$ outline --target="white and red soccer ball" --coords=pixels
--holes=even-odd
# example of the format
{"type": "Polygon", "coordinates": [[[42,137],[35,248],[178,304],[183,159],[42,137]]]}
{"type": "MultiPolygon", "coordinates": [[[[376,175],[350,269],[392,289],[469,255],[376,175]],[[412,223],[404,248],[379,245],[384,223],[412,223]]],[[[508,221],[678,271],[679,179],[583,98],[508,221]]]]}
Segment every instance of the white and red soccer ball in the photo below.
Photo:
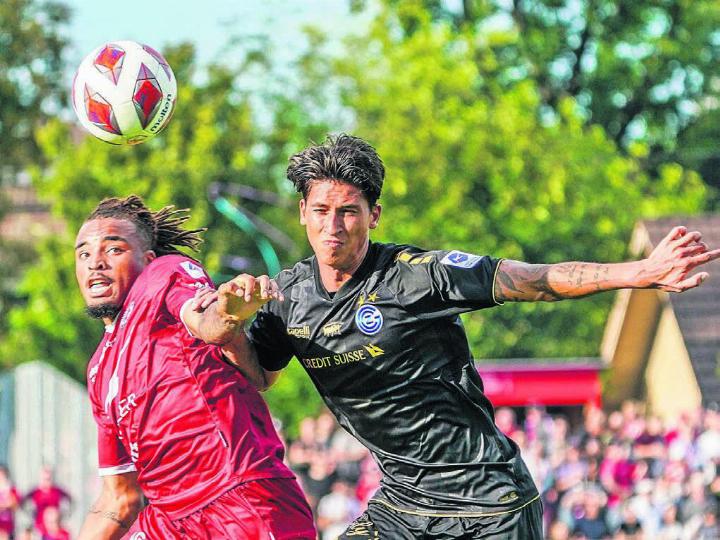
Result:
{"type": "Polygon", "coordinates": [[[75,75],[72,88],[72,103],[80,122],[91,134],[104,141],[114,144],[138,144],[155,136],[167,126],[175,106],[177,94],[177,84],[172,70],[161,54],[151,47],[132,41],[114,41],[98,47],[83,59],[75,75]]]}

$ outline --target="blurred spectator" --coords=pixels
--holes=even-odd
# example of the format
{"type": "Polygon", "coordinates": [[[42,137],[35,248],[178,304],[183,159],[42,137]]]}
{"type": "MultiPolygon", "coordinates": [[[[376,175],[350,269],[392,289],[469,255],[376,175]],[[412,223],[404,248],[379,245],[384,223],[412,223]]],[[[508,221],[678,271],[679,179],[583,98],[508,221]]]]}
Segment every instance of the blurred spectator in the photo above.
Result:
{"type": "Polygon", "coordinates": [[[315,419],[309,417],[304,419],[300,422],[299,429],[299,437],[289,445],[287,457],[293,469],[299,473],[305,473],[309,468],[313,455],[322,449],[316,440],[315,431],[315,419]]]}
{"type": "Polygon", "coordinates": [[[549,527],[548,532],[548,540],[569,540],[570,536],[570,532],[569,528],[567,524],[561,521],[553,521],[549,527]]]}
{"type": "Polygon", "coordinates": [[[584,490],[580,493],[581,503],[577,510],[577,515],[574,515],[573,534],[578,535],[589,540],[598,540],[606,538],[610,535],[610,531],[605,516],[604,508],[607,498],[604,494],[594,489],[589,490],[584,490]]]}
{"type": "Polygon", "coordinates": [[[364,507],[380,486],[380,482],[382,475],[377,464],[369,453],[361,463],[360,468],[360,476],[356,488],[356,496],[360,504],[364,507]]]}
{"type": "Polygon", "coordinates": [[[0,540],[5,540],[13,537],[15,526],[15,514],[20,502],[20,497],[11,480],[8,468],[4,465],[0,465],[0,540]]]}
{"type": "MultiPolygon", "coordinates": [[[[643,526],[638,519],[638,517],[630,504],[624,504],[622,511],[622,521],[620,525],[618,533],[616,536],[623,540],[642,540],[644,536],[643,526]]],[[[654,537],[649,535],[648,538],[652,538],[654,537]]]]}
{"type": "Polygon", "coordinates": [[[35,538],[32,527],[27,527],[23,529],[22,529],[18,536],[17,540],[35,540],[35,538]]]}
{"type": "Polygon", "coordinates": [[[662,521],[657,536],[657,540],[683,540],[683,529],[682,525],[677,518],[677,507],[673,504],[666,506],[662,514],[662,521]]]}
{"type": "Polygon", "coordinates": [[[344,429],[339,426],[331,436],[330,443],[330,450],[334,463],[336,463],[336,476],[350,484],[354,484],[358,482],[361,472],[361,463],[366,457],[370,455],[366,447],[364,446],[344,429]]]}
{"type": "Polygon", "coordinates": [[[695,472],[690,475],[687,485],[687,493],[682,499],[679,506],[679,514],[681,522],[686,523],[694,518],[701,516],[704,510],[710,502],[704,483],[704,478],[702,472],[695,472]]]}
{"type": "Polygon", "coordinates": [[[317,521],[318,529],[322,531],[321,540],[335,540],[360,514],[360,506],[357,500],[354,496],[351,486],[343,480],[337,480],[332,485],[331,492],[320,499],[317,509],[317,521]]]}
{"type": "Polygon", "coordinates": [[[61,515],[59,509],[54,506],[47,506],[43,512],[41,536],[41,540],[70,540],[70,533],[61,525],[61,515]]]}
{"type": "Polygon", "coordinates": [[[70,496],[65,490],[54,484],[53,472],[52,468],[45,466],[40,470],[40,477],[38,486],[30,490],[22,500],[24,505],[30,502],[33,506],[34,526],[41,533],[43,529],[43,516],[46,509],[51,507],[59,510],[64,502],[69,504],[72,501],[70,496]]]}

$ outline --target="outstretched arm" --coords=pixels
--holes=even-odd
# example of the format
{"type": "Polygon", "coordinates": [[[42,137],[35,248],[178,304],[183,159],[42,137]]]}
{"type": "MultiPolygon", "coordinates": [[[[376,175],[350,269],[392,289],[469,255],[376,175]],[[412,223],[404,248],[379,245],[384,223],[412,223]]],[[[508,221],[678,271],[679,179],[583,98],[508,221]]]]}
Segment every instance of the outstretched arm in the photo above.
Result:
{"type": "Polygon", "coordinates": [[[80,530],[79,540],[113,540],[122,538],[130,528],[136,519],[142,507],[142,494],[137,482],[137,472],[128,473],[103,477],[102,491],[99,498],[89,511],[80,530]]]}
{"type": "Polygon", "coordinates": [[[690,232],[684,227],[675,227],[655,248],[648,258],[639,261],[610,264],[579,262],[569,262],[554,264],[529,264],[517,261],[505,260],[500,263],[495,280],[495,298],[499,301],[553,301],[584,297],[598,292],[626,288],[656,288],[670,292],[681,292],[699,286],[708,276],[708,272],[700,272],[691,276],[691,272],[701,265],[720,257],[720,250],[711,250],[703,243],[699,231],[690,232]]]}

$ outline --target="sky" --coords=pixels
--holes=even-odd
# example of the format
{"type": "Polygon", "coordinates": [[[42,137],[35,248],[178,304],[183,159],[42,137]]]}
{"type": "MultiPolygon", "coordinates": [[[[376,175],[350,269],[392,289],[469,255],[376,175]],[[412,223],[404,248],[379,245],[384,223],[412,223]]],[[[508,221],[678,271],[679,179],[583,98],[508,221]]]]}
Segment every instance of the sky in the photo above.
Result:
{"type": "Polygon", "coordinates": [[[357,19],[349,16],[349,0],[343,0],[156,0],[124,0],[118,3],[99,0],[63,0],[73,11],[69,34],[71,44],[67,58],[71,66],[77,66],[84,56],[97,47],[111,40],[132,40],[147,44],[161,51],[169,44],[190,41],[196,44],[198,60],[202,66],[214,60],[222,60],[230,37],[242,36],[247,37],[262,34],[270,36],[275,57],[279,62],[289,61],[303,48],[298,45],[303,43],[302,27],[309,24],[319,27],[332,39],[339,39],[358,25],[357,19]]]}

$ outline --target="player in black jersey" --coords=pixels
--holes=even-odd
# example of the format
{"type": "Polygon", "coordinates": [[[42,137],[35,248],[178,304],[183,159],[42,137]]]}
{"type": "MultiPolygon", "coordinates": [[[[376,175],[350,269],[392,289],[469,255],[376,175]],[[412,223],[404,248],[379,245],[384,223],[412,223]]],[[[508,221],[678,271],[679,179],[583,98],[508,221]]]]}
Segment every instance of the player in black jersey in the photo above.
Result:
{"type": "Polygon", "coordinates": [[[339,423],[370,449],[383,474],[381,488],[370,501],[367,511],[340,538],[432,539],[453,538],[542,539],[542,512],[538,492],[514,442],[495,428],[493,407],[484,394],[482,381],[476,371],[459,314],[512,301],[555,301],[626,287],[653,288],[679,292],[699,285],[708,274],[688,275],[696,267],[720,256],[720,250],[710,251],[699,234],[676,226],[646,260],[618,264],[572,263],[536,265],[451,250],[424,250],[413,246],[371,243],[368,232],[378,225],[382,207],[377,203],[384,178],[384,166],[373,148],[361,139],[341,134],[291,157],[288,176],[302,196],[299,213],[315,255],[276,277],[286,301],[269,303],[260,311],[249,332],[249,343],[240,335],[235,346],[256,353],[261,379],[270,385],[294,355],[301,362],[339,423]]]}

